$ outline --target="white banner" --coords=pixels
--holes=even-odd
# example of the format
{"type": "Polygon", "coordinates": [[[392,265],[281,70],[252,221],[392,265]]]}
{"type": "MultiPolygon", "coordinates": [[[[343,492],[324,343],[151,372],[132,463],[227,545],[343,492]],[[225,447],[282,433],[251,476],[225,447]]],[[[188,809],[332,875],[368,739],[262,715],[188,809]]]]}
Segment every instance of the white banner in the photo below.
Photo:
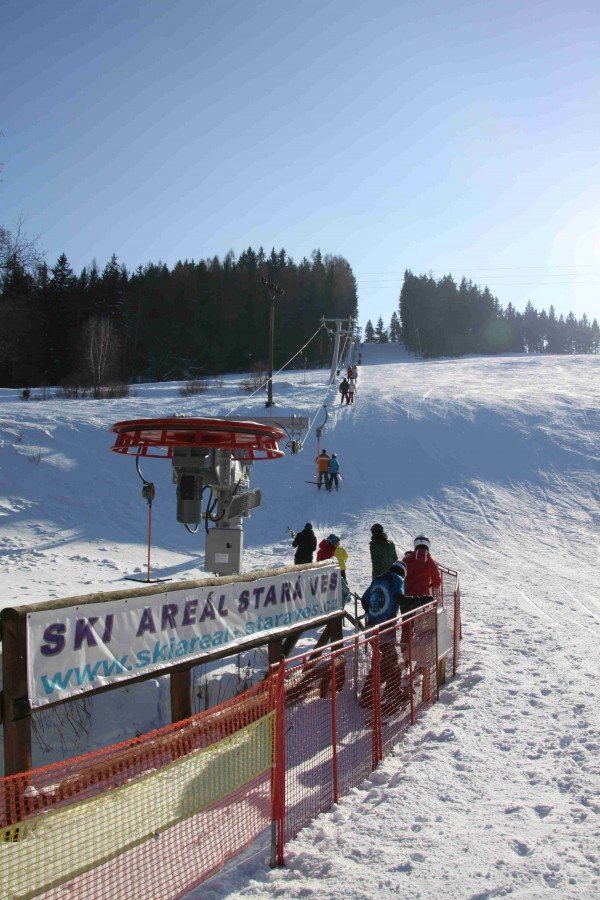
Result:
{"type": "Polygon", "coordinates": [[[33,611],[27,615],[28,685],[30,706],[37,707],[152,672],[158,672],[175,664],[196,660],[227,645],[242,645],[260,634],[281,631],[343,607],[338,563],[328,563],[317,568],[214,587],[198,587],[59,609],[33,611]]]}

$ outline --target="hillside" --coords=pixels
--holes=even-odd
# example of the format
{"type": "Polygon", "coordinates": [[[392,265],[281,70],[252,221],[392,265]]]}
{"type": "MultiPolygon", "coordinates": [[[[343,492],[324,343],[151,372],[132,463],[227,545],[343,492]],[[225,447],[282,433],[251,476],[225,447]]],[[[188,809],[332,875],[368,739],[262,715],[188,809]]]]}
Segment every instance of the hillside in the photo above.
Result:
{"type": "MultiPolygon", "coordinates": [[[[368,539],[371,522],[382,521],[401,551],[422,528],[430,534],[434,556],[461,573],[464,631],[461,675],[442,692],[441,701],[367,783],[290,844],[286,871],[269,872],[260,853],[233,867],[202,889],[201,896],[442,897],[540,896],[546,888],[557,888],[561,897],[588,897],[600,887],[597,850],[600,723],[597,671],[600,601],[597,584],[600,464],[599,358],[512,356],[419,362],[391,346],[365,348],[355,407],[340,409],[334,397],[322,445],[339,454],[344,481],[338,494],[318,493],[311,484],[316,446],[313,429],[300,455],[254,465],[253,485],[263,488],[263,504],[245,524],[246,569],[292,560],[286,527],[312,521],[319,537],[336,530],[351,555],[348,569],[352,587],[362,591],[369,582],[368,539]]],[[[182,399],[175,384],[141,385],[129,400],[20,402],[18,391],[0,390],[1,606],[124,586],[121,576],[144,567],[146,512],[133,462],[110,453],[109,425],[116,420],[154,415],[264,415],[263,401],[241,395],[232,376],[203,396],[182,399]]],[[[143,473],[157,484],[153,561],[158,573],[192,578],[201,574],[202,543],[175,523],[175,497],[167,462],[147,461],[143,473]]],[[[280,408],[322,418],[326,372],[279,375],[273,392],[280,408]]],[[[163,686],[153,681],[139,693],[132,729],[160,725],[167,711],[163,686]]],[[[105,739],[118,732],[118,709],[103,721],[105,739]]],[[[108,716],[105,702],[93,714],[108,716]]]]}

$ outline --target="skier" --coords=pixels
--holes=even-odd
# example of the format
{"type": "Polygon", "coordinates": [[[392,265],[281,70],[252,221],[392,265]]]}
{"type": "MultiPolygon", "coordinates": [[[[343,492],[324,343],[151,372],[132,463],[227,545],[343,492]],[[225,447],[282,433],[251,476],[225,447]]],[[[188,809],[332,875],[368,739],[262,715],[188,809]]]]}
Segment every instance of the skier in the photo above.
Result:
{"type": "Polygon", "coordinates": [[[311,563],[313,560],[313,554],[317,547],[317,541],[311,523],[306,523],[302,531],[294,534],[293,537],[292,546],[296,548],[294,559],[295,564],[311,563]]]}
{"type": "Polygon", "coordinates": [[[317,463],[317,486],[320,491],[324,479],[325,482],[325,486],[328,487],[329,479],[329,469],[330,457],[325,448],[324,448],[314,461],[317,463]]]}
{"type": "Polygon", "coordinates": [[[339,462],[336,453],[332,453],[329,463],[327,490],[331,492],[334,482],[336,491],[339,491],[339,462]]]}
{"type": "Polygon", "coordinates": [[[348,386],[349,384],[347,378],[344,378],[340,384],[339,389],[341,396],[340,405],[344,404],[344,400],[348,405],[348,386]]]}
{"type": "Polygon", "coordinates": [[[425,534],[420,534],[414,540],[414,550],[405,552],[403,559],[407,569],[406,581],[405,585],[407,594],[411,596],[419,596],[432,595],[436,598],[441,582],[441,573],[437,563],[429,553],[430,540],[425,534]]]}
{"type": "MultiPolygon", "coordinates": [[[[404,564],[396,560],[386,572],[374,578],[360,600],[366,615],[367,629],[378,625],[382,627],[379,638],[380,654],[380,683],[385,686],[382,708],[384,714],[396,710],[404,698],[401,688],[401,669],[396,646],[396,629],[394,625],[404,594],[404,574],[406,570],[404,564]]],[[[373,700],[373,660],[359,699],[359,705],[364,708],[372,706],[373,700]]]]}
{"type": "Polygon", "coordinates": [[[346,549],[339,543],[335,549],[334,556],[337,560],[340,568],[340,572],[343,580],[347,583],[346,569],[346,565],[348,557],[348,553],[346,549]]]}
{"type": "Polygon", "coordinates": [[[356,389],[356,382],[354,378],[350,378],[348,382],[348,404],[354,404],[354,397],[356,389]]]}
{"type": "Polygon", "coordinates": [[[388,572],[392,563],[396,561],[398,556],[394,543],[388,537],[381,524],[377,523],[371,527],[370,551],[372,566],[372,577],[374,578],[388,572]]]}
{"type": "Polygon", "coordinates": [[[322,540],[319,544],[319,548],[317,554],[317,562],[333,558],[335,554],[336,549],[340,543],[340,537],[333,533],[332,532],[327,538],[322,540]]]}

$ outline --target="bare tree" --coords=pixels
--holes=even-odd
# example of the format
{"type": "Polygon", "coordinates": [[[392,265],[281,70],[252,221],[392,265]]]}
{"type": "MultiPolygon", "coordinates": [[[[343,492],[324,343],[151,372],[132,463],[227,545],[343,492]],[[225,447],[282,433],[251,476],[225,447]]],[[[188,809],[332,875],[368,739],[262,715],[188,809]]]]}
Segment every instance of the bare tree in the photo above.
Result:
{"type": "Polygon", "coordinates": [[[119,355],[121,339],[112,320],[106,317],[100,318],[95,317],[89,319],[84,328],[84,336],[83,349],[85,364],[94,392],[98,393],[101,387],[116,377],[119,363],[119,355]]]}
{"type": "Polygon", "coordinates": [[[9,268],[16,263],[28,274],[34,274],[43,261],[43,254],[38,245],[38,238],[32,238],[27,235],[24,229],[23,219],[19,217],[16,225],[16,229],[12,232],[0,225],[0,279],[2,279],[9,268]]]}

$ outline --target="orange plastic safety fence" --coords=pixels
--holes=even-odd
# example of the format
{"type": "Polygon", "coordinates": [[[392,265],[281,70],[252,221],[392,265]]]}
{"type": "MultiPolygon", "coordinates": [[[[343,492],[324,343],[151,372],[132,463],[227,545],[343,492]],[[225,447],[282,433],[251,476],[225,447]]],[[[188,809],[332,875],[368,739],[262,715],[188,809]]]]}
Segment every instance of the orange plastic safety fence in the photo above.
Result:
{"type": "Polygon", "coordinates": [[[457,573],[445,569],[440,597],[386,628],[372,630],[299,657],[257,686],[214,709],[133,740],[40,769],[0,779],[0,897],[74,898],[171,898],[181,896],[250,844],[273,818],[278,825],[277,860],[283,862],[283,844],[334,802],[362,782],[422,711],[438,698],[438,660],[445,654],[455,672],[460,634],[460,592],[457,573]]]}
{"type": "Polygon", "coordinates": [[[191,889],[251,842],[271,820],[271,777],[274,758],[275,695],[268,681],[220,707],[128,742],[51,766],[0,780],[0,897],[93,898],[173,898],[191,889]]]}
{"type": "Polygon", "coordinates": [[[289,840],[319,814],[330,807],[337,796],[343,796],[365,779],[423,708],[435,702],[437,694],[436,663],[436,606],[432,603],[410,618],[389,628],[344,640],[333,649],[326,648],[316,659],[314,652],[301,657],[285,674],[285,839],[289,840]]]}

